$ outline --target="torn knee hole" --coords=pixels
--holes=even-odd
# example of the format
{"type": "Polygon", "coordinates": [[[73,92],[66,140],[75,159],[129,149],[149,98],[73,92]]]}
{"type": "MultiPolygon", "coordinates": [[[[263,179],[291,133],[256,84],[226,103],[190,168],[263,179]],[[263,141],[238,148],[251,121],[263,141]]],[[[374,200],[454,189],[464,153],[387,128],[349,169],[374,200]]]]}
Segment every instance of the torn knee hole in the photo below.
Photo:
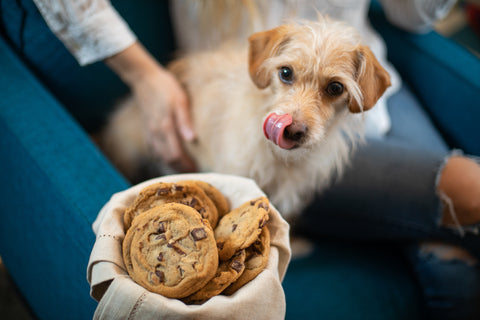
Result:
{"type": "Polygon", "coordinates": [[[459,236],[463,236],[467,233],[480,234],[480,221],[468,219],[466,221],[465,216],[469,216],[468,212],[466,215],[464,210],[456,208],[452,200],[448,196],[443,193],[438,192],[438,195],[442,202],[441,217],[439,221],[439,225],[443,227],[452,229],[458,232],[459,236]]]}
{"type": "Polygon", "coordinates": [[[452,155],[446,158],[443,165],[439,170],[436,183],[436,190],[442,204],[442,209],[440,223],[441,226],[453,228],[457,229],[462,236],[467,231],[472,231],[478,234],[478,228],[470,226],[480,222],[480,167],[478,163],[472,159],[462,156],[457,153],[453,153],[452,155]]]}
{"type": "Polygon", "coordinates": [[[461,261],[466,263],[469,265],[474,265],[478,263],[477,259],[471,255],[468,251],[460,247],[440,242],[425,242],[420,245],[420,253],[425,256],[431,255],[440,260],[445,261],[461,261]]]}

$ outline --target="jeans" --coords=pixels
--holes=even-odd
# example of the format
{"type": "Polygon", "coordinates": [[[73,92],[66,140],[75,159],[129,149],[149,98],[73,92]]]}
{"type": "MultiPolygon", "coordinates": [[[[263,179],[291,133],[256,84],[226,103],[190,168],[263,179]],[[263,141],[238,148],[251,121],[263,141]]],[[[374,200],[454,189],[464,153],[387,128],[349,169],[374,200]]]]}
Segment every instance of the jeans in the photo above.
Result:
{"type": "Polygon", "coordinates": [[[403,86],[401,90],[389,99],[388,106],[392,121],[392,129],[386,137],[368,139],[366,144],[358,148],[351,163],[343,176],[339,178],[330,189],[318,196],[297,221],[295,227],[295,232],[312,237],[330,236],[362,240],[389,241],[395,246],[399,245],[409,262],[423,292],[426,316],[436,319],[480,319],[480,271],[478,263],[470,264],[461,260],[442,259],[432,254],[425,254],[420,249],[419,243],[429,240],[442,241],[461,246],[469,250],[476,258],[480,260],[480,236],[470,233],[460,234],[455,230],[440,226],[441,212],[441,205],[436,192],[436,181],[438,173],[446,159],[451,153],[432,123],[408,87],[403,86]]]}

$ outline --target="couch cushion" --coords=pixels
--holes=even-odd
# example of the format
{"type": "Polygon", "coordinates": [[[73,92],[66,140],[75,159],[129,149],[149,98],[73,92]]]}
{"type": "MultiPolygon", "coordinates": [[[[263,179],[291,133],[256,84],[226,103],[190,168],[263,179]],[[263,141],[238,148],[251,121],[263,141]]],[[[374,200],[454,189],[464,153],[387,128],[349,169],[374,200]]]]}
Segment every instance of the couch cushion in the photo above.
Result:
{"type": "Polygon", "coordinates": [[[91,319],[96,303],[89,295],[89,286],[86,280],[86,269],[94,238],[91,225],[101,207],[113,193],[125,188],[129,185],[110,165],[100,152],[96,149],[79,125],[39,83],[10,50],[0,37],[0,87],[2,92],[0,102],[0,178],[1,215],[0,232],[0,254],[9,272],[37,316],[44,319],[91,319]]]}
{"type": "Polygon", "coordinates": [[[283,285],[286,293],[287,305],[287,319],[306,319],[385,320],[421,319],[419,290],[406,265],[394,246],[363,243],[342,242],[325,238],[316,242],[313,254],[307,258],[293,259],[289,266],[283,285]]]}

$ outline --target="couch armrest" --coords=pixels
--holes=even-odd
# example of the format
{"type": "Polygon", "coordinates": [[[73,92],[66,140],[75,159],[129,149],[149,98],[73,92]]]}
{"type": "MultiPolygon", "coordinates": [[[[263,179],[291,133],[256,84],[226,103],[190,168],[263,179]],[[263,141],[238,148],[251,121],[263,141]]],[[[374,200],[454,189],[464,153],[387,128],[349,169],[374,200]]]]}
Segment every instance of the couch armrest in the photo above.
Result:
{"type": "Polygon", "coordinates": [[[1,215],[0,232],[0,254],[13,279],[37,316],[43,319],[91,319],[96,305],[95,301],[89,296],[89,286],[86,280],[86,269],[91,249],[95,240],[91,225],[100,209],[113,193],[128,187],[127,183],[112,167],[90,141],[88,136],[53,97],[40,84],[0,37],[0,86],[1,90],[0,109],[0,175],[1,179],[0,190],[1,215]]]}
{"type": "Polygon", "coordinates": [[[395,66],[404,80],[413,90],[451,147],[460,148],[466,152],[472,154],[480,155],[480,131],[477,126],[480,121],[480,59],[460,45],[434,32],[420,35],[408,33],[393,26],[387,21],[379,4],[375,2],[371,6],[369,16],[373,25],[385,40],[388,48],[388,58],[395,66]]]}

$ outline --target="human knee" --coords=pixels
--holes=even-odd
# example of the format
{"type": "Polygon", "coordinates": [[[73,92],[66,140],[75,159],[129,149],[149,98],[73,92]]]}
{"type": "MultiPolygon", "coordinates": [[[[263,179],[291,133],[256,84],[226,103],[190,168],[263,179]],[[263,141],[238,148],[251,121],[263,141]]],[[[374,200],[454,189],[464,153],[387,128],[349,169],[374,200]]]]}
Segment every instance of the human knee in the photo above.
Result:
{"type": "Polygon", "coordinates": [[[437,181],[437,192],[443,204],[443,215],[440,223],[442,226],[453,227],[465,226],[480,223],[480,165],[473,160],[467,157],[459,155],[453,155],[446,160],[445,164],[441,169],[437,181]]]}

